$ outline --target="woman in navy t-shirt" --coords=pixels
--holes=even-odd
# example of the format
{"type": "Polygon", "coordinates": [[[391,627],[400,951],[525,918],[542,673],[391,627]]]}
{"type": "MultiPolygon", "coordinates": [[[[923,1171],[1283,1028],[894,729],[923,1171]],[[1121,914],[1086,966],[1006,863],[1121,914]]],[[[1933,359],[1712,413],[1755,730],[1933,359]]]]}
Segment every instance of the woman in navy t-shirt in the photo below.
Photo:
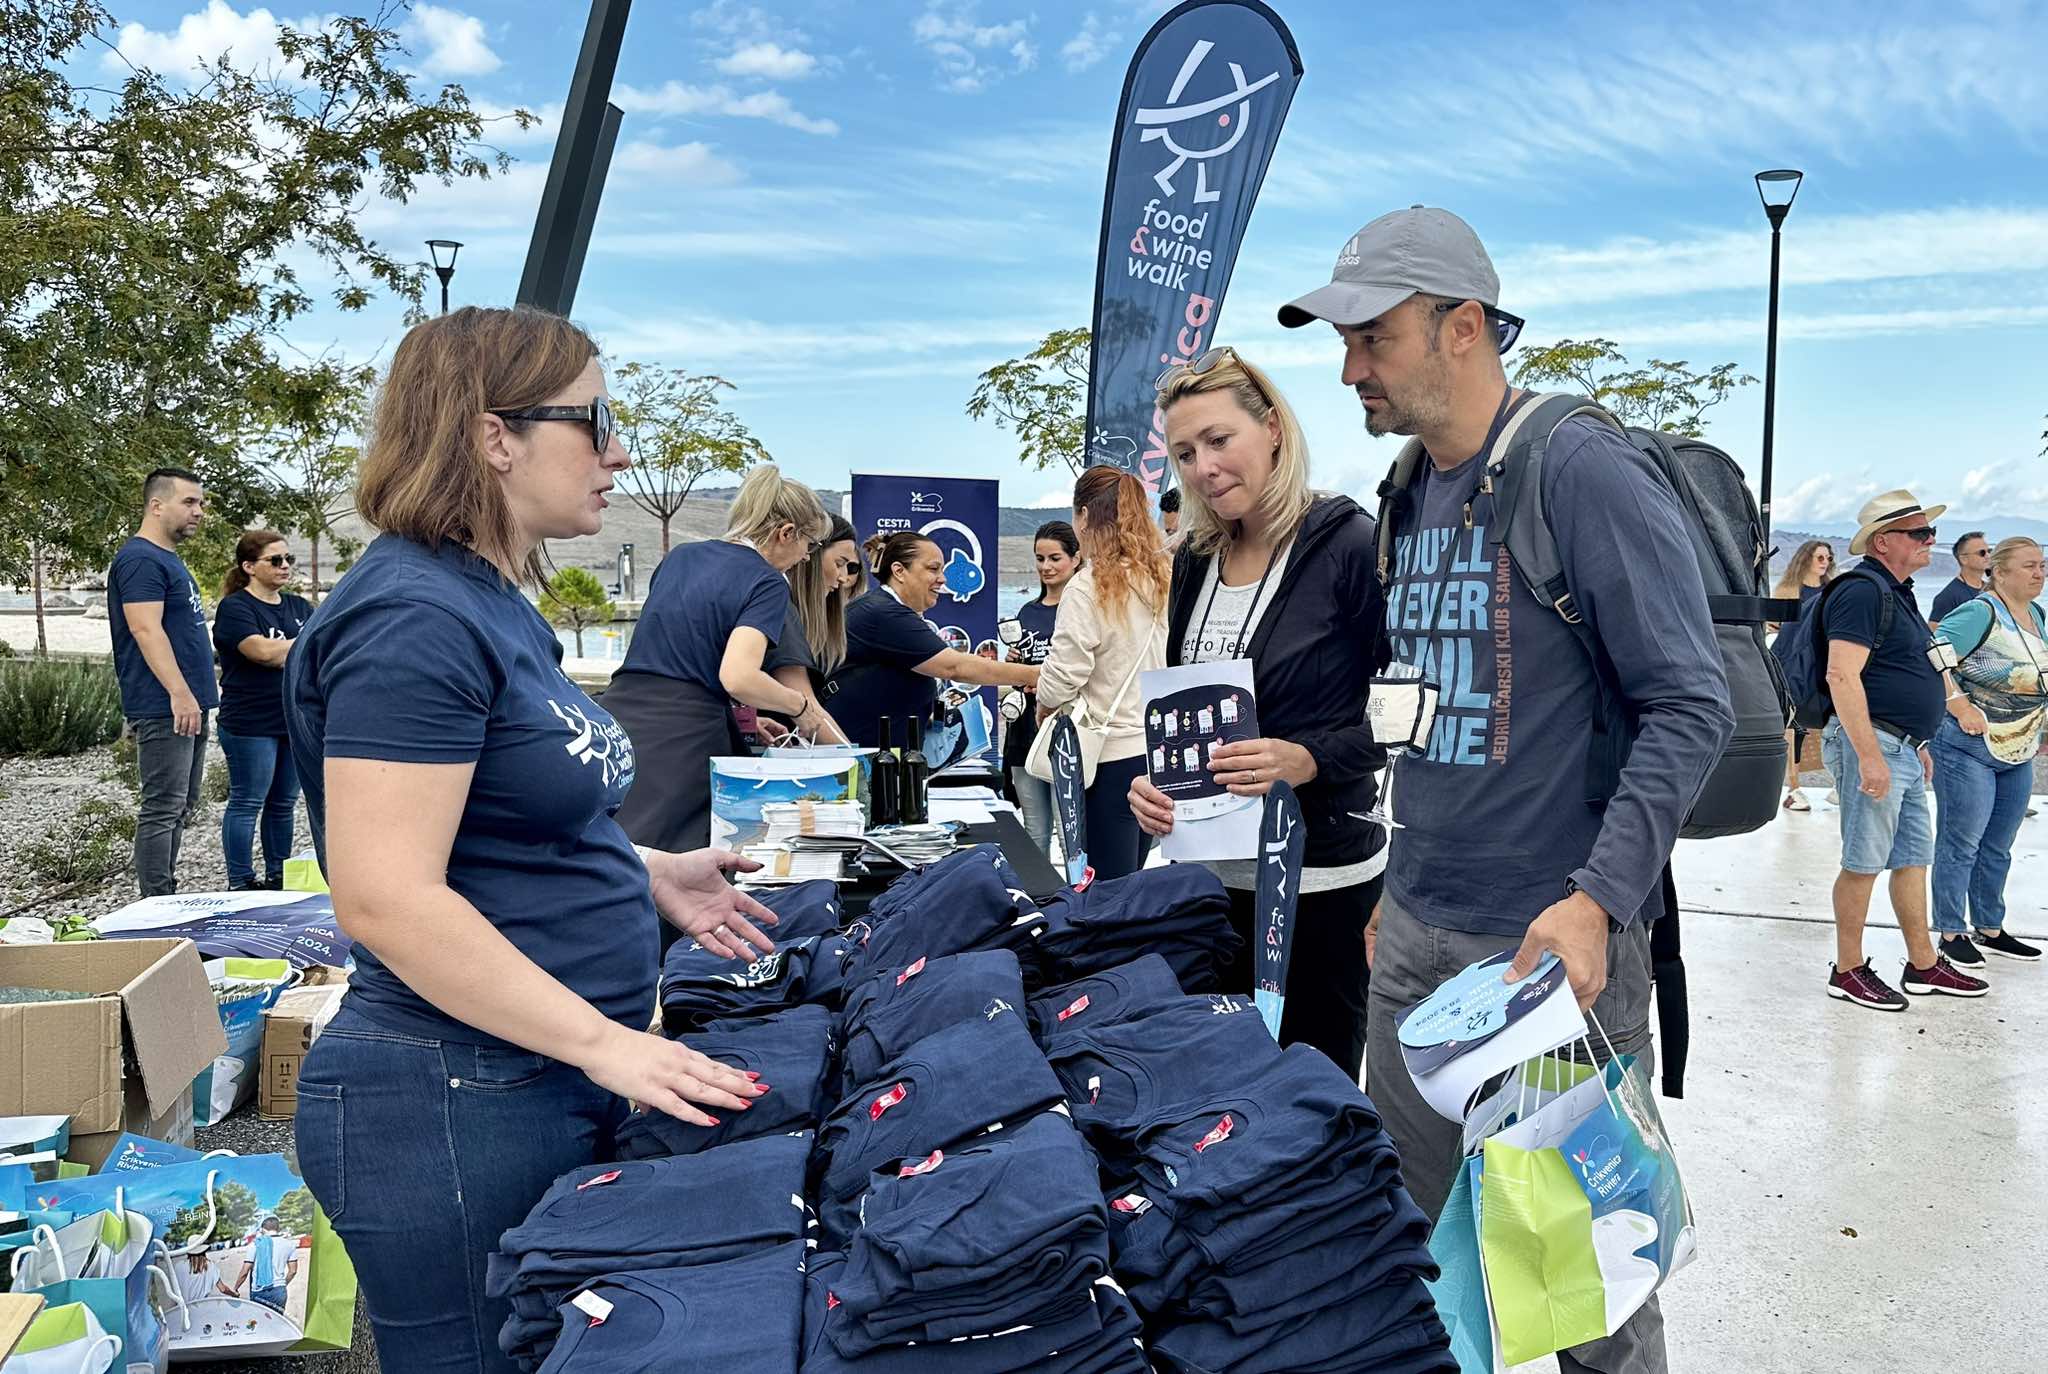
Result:
{"type": "Polygon", "coordinates": [[[944,584],[942,556],[935,542],[910,530],[871,537],[864,546],[878,587],[852,603],[846,616],[847,658],[828,684],[828,705],[833,717],[856,745],[878,746],[881,717],[929,716],[941,680],[976,685],[1036,687],[1038,670],[1035,666],[1005,663],[947,646],[923,613],[935,606],[944,584]]]}
{"type": "Polygon", "coordinates": [[[230,792],[222,815],[222,839],[230,889],[281,888],[285,861],[290,857],[299,784],[286,737],[283,669],[288,651],[314,608],[304,598],[282,591],[294,576],[294,560],[281,533],[267,529],[252,529],[239,536],[234,563],[223,582],[212,633],[220,668],[220,703],[216,730],[229,770],[230,792]],[[254,872],[253,845],[259,814],[266,876],[260,884],[254,872]]]}
{"type": "MultiPolygon", "coordinates": [[[[1040,595],[1021,606],[1016,616],[1023,634],[1008,656],[1012,662],[1043,665],[1056,630],[1057,609],[1066,587],[1081,565],[1078,537],[1069,521],[1056,520],[1043,523],[1034,534],[1033,553],[1041,588],[1040,595]]],[[[1020,714],[1006,726],[1001,755],[1027,831],[1042,850],[1049,852],[1053,825],[1051,784],[1031,776],[1024,767],[1038,729],[1036,693],[1025,693],[1020,714]]]]}
{"type": "Polygon", "coordinates": [[[755,867],[728,853],[636,852],[612,816],[634,780],[635,756],[623,729],[560,671],[561,645],[521,587],[541,582],[541,541],[598,534],[614,478],[630,461],[616,439],[594,342],[570,322],[537,310],[464,308],[414,327],[396,349],[363,459],[356,508],[381,534],[310,618],[286,662],[286,721],[340,927],[353,940],[357,969],[337,1012],[302,1063],[294,1132],[303,1177],[349,1250],[386,1370],[512,1371],[496,1340],[510,1304],[488,1292],[486,1258],[560,1173],[607,1158],[628,1101],[701,1125],[761,1095],[743,1074],[645,1030],[654,1012],[658,915],[724,956],[752,959],[774,947],[752,922],[774,919],[720,871],[755,867]]]}
{"type": "Polygon", "coordinates": [[[617,819],[634,842],[671,850],[708,844],[711,824],[708,757],[748,753],[732,702],[789,715],[806,734],[831,728],[814,695],[779,684],[764,668],[765,656],[783,634],[790,598],[785,572],[814,552],[827,531],[827,517],[814,491],[764,463],[750,472],[736,495],[723,538],[678,546],[657,567],[622,666],[604,692],[604,705],[632,739],[642,777],[617,819]]]}

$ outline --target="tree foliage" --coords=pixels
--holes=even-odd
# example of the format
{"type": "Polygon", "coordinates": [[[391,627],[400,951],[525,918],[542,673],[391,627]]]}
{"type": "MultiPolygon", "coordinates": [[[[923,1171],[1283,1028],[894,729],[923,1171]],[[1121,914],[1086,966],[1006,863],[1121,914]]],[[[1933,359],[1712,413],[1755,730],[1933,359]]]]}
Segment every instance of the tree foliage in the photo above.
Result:
{"type": "Polygon", "coordinates": [[[315,1224],[315,1201],[307,1188],[301,1187],[286,1192],[280,1197],[276,1209],[282,1231],[294,1235],[303,1236],[312,1232],[315,1224]]]}
{"type": "Polygon", "coordinates": [[[973,419],[993,418],[998,428],[1013,431],[1019,438],[1019,460],[1030,469],[1043,469],[1061,462],[1077,476],[1086,465],[1085,433],[1091,336],[1086,327],[1051,331],[1029,354],[999,363],[982,374],[964,410],[973,419]]]}
{"type": "Polygon", "coordinates": [[[404,69],[393,8],[280,30],[275,70],[253,71],[223,57],[191,80],[128,67],[104,37],[113,20],[97,0],[10,0],[0,11],[0,243],[0,475],[0,576],[23,577],[33,542],[73,567],[103,568],[138,514],[140,478],[153,465],[187,466],[203,476],[216,506],[261,508],[278,504],[274,481],[239,443],[271,407],[348,382],[345,371],[297,359],[281,336],[322,295],[340,309],[359,312],[383,295],[418,307],[426,268],[387,250],[361,227],[372,198],[408,199],[423,182],[486,176],[509,161],[481,143],[486,125],[457,86],[422,92],[404,69]],[[112,85],[90,85],[92,72],[110,69],[112,85]]]}
{"type": "Polygon", "coordinates": [[[660,523],[662,554],[669,550],[671,522],[701,478],[714,472],[739,473],[758,462],[772,461],[766,449],[724,402],[724,393],[736,389],[732,383],[716,375],[696,375],[651,364],[627,363],[615,370],[612,406],[622,441],[633,459],[633,466],[618,477],[617,486],[660,523]]]}
{"type": "Polygon", "coordinates": [[[204,1199],[193,1206],[181,1210],[166,1229],[162,1240],[174,1250],[200,1237],[209,1242],[232,1242],[255,1232],[262,1213],[258,1197],[250,1188],[238,1182],[228,1181],[220,1184],[213,1193],[214,1209],[211,1215],[204,1199]],[[215,1219],[209,1228],[209,1215],[215,1219]]]}
{"type": "Polygon", "coordinates": [[[603,583],[587,569],[572,566],[559,569],[545,586],[541,600],[541,608],[551,624],[573,630],[577,657],[584,657],[583,632],[587,627],[606,623],[617,618],[617,609],[607,596],[603,583]]]}
{"type": "Polygon", "coordinates": [[[1526,350],[1514,372],[1515,384],[1531,388],[1562,387],[1586,394],[1614,414],[1623,424],[1667,431],[1696,439],[1704,434],[1704,414],[1741,387],[1757,383],[1756,377],[1738,372],[1736,363],[1722,363],[1696,373],[1688,362],[1653,359],[1645,366],[1635,368],[1611,340],[1596,338],[1580,341],[1567,339],[1546,347],[1526,350]]]}

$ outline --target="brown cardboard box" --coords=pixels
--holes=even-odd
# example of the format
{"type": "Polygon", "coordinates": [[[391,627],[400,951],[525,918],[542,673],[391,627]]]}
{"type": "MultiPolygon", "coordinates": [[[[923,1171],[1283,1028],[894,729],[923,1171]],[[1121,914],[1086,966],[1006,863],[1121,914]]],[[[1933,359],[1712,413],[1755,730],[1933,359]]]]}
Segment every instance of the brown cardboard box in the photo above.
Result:
{"type": "Polygon", "coordinates": [[[0,946],[0,985],[93,993],[83,1000],[0,1005],[0,1115],[67,1114],[71,1119],[71,1158],[95,1164],[122,1130],[190,1144],[192,1129],[190,1089],[196,1074],[227,1050],[217,1008],[195,945],[183,939],[123,939],[31,946],[0,946]]]}
{"type": "Polygon", "coordinates": [[[266,1118],[281,1119],[295,1115],[297,1074],[306,1053],[347,989],[345,980],[288,989],[264,1014],[258,1093],[259,1113],[266,1118]]]}
{"type": "Polygon", "coordinates": [[[44,1307],[45,1299],[39,1294],[0,1294],[0,1363],[4,1363],[13,1352],[44,1307]]]}

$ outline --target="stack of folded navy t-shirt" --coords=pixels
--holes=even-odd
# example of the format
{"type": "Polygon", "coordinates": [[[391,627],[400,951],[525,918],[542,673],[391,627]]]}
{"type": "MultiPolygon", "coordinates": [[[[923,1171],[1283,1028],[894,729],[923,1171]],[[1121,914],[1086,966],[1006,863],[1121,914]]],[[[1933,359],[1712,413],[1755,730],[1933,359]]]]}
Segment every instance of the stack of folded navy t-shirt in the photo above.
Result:
{"type": "Polygon", "coordinates": [[[585,1286],[559,1308],[560,1332],[539,1374],[733,1374],[798,1374],[803,1330],[804,1263],[809,1251],[802,1242],[791,1242],[731,1260],[686,1268],[610,1274],[585,1286]]]}
{"type": "Polygon", "coordinates": [[[885,969],[901,969],[921,958],[934,958],[969,950],[1001,948],[1015,952],[1029,967],[1047,923],[996,845],[986,844],[960,851],[898,880],[876,899],[849,932],[862,943],[853,977],[860,981],[885,969]]]}
{"type": "Polygon", "coordinates": [[[1003,948],[914,960],[900,969],[881,969],[855,986],[847,995],[842,1018],[842,1096],[879,1077],[889,1062],[925,1036],[966,1020],[984,1019],[997,1010],[1018,1010],[1026,1004],[1018,956],[1003,948]]]}
{"type": "Polygon", "coordinates": [[[525,1371],[539,1367],[562,1328],[561,1304],[590,1281],[610,1274],[694,1267],[741,1258],[771,1247],[813,1241],[813,1222],[803,1196],[810,1139],[808,1134],[770,1136],[732,1143],[687,1156],[583,1166],[557,1179],[521,1224],[506,1231],[487,1263],[486,1294],[510,1304],[511,1314],[500,1333],[500,1347],[525,1371]]]}
{"type": "Polygon", "coordinates": [[[1307,1046],[1295,1046],[1142,1117],[1132,1143],[1132,1182],[1109,1198],[1117,1269],[1147,1321],[1154,1358],[1176,1370],[1264,1374],[1268,1371],[1394,1371],[1400,1374],[1456,1374],[1446,1335],[1422,1282],[1438,1274],[1427,1247],[1429,1224],[1401,1184],[1396,1153],[1367,1097],[1326,1057],[1307,1046]]]}
{"type": "Polygon", "coordinates": [[[806,1372],[817,1374],[844,1369],[1002,1374],[1009,1370],[1146,1372],[1129,1303],[1110,1283],[1105,1209],[1089,1153],[1065,1116],[1047,1113],[919,1159],[903,1159],[877,1177],[861,1203],[862,1220],[841,1259],[821,1255],[813,1265],[814,1299],[807,1312],[806,1372]]]}
{"type": "Polygon", "coordinates": [[[770,1016],[713,1021],[700,1033],[678,1037],[688,1047],[753,1077],[767,1091],[739,1111],[713,1111],[717,1124],[705,1127],[650,1108],[630,1115],[615,1136],[615,1158],[629,1160],[687,1154],[754,1137],[814,1130],[826,1101],[838,1100],[833,1071],[836,1019],[826,1007],[801,1004],[770,1016]]]}
{"type": "Polygon", "coordinates": [[[840,1244],[858,1224],[858,1207],[875,1171],[903,1158],[921,1158],[1007,1124],[1013,1125],[1062,1104],[1062,1088],[1031,1039],[1019,1011],[1008,1007],[988,1011],[916,1040],[870,1081],[849,1094],[822,1123],[817,1138],[818,1211],[828,1244],[840,1244]]]}
{"type": "Polygon", "coordinates": [[[749,893],[776,914],[777,922],[760,926],[777,943],[839,933],[843,923],[843,909],[836,882],[820,879],[754,891],[749,893]]]}
{"type": "Polygon", "coordinates": [[[694,1032],[715,1019],[770,1015],[800,1004],[835,1005],[850,979],[851,958],[858,946],[845,936],[818,935],[792,940],[777,938],[774,952],[749,962],[725,957],[692,940],[675,943],[664,958],[660,986],[663,1027],[672,1036],[694,1032]]]}
{"type": "Polygon", "coordinates": [[[1052,1041],[1080,1031],[1136,1018],[1185,994],[1170,965],[1158,954],[1146,954],[1131,962],[1040,991],[1027,1001],[1027,1017],[1041,1047],[1049,1047],[1052,1041]]]}
{"type": "Polygon", "coordinates": [[[1181,987],[1190,992],[1217,990],[1224,970],[1244,944],[1230,923],[1228,895],[1219,878],[1199,864],[1179,863],[1140,870],[1121,878],[1091,884],[1085,891],[1062,891],[1041,907],[1044,931],[1035,944],[1051,980],[1071,980],[1126,964],[1146,953],[1158,953],[1173,971],[1181,987]]]}

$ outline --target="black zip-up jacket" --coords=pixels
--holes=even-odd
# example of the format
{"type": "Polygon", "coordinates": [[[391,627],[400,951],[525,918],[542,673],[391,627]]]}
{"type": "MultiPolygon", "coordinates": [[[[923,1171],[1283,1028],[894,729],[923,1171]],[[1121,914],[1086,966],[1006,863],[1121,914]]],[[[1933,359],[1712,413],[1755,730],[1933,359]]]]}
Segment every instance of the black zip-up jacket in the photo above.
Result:
{"type": "MultiPolygon", "coordinates": [[[[1367,860],[1386,843],[1383,828],[1349,814],[1371,811],[1377,798],[1376,774],[1388,762],[1385,748],[1374,742],[1364,715],[1369,687],[1385,631],[1384,596],[1376,572],[1376,522],[1348,497],[1336,495],[1317,498],[1302,521],[1284,572],[1245,652],[1253,664],[1257,711],[1262,734],[1302,745],[1316,762],[1317,777],[1297,790],[1307,831],[1303,863],[1310,868],[1346,865],[1367,860]]],[[[1183,640],[1200,604],[1211,558],[1183,548],[1175,555],[1169,604],[1167,663],[1180,665],[1183,640]]]]}

